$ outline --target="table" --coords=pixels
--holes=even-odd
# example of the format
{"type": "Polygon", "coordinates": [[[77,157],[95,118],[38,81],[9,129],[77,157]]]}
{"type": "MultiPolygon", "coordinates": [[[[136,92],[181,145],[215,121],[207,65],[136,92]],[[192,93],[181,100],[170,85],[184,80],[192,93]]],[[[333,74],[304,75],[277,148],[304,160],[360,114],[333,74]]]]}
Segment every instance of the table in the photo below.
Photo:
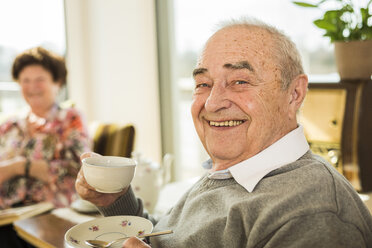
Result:
{"type": "Polygon", "coordinates": [[[64,235],[67,230],[77,224],[64,219],[60,218],[51,213],[47,213],[42,215],[41,215],[30,218],[17,221],[13,224],[15,229],[19,236],[28,242],[37,247],[44,248],[64,248],[64,235]]]}
{"type": "Polygon", "coordinates": [[[91,220],[95,218],[102,217],[99,213],[95,212],[91,213],[79,213],[70,208],[59,208],[43,214],[29,218],[16,221],[13,224],[14,228],[20,237],[37,247],[42,248],[64,248],[64,236],[67,231],[76,224],[91,220]]]}

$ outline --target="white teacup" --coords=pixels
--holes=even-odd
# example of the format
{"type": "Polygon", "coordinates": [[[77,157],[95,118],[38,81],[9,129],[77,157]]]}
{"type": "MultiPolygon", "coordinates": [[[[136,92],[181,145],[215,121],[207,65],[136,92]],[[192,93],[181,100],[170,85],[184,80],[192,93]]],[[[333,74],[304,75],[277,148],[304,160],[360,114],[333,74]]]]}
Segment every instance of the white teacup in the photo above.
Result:
{"type": "Polygon", "coordinates": [[[113,156],[95,156],[86,158],[82,159],[83,166],[83,170],[84,176],[88,184],[95,188],[96,191],[103,193],[114,193],[122,191],[126,187],[130,184],[133,178],[135,172],[136,162],[135,160],[129,158],[113,156]]]}

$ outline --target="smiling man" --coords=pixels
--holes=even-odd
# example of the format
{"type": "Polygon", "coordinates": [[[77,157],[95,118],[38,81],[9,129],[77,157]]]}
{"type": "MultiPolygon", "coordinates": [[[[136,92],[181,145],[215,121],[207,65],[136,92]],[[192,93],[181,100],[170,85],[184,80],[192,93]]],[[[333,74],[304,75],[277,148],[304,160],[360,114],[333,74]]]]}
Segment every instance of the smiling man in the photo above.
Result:
{"type": "MultiPolygon", "coordinates": [[[[303,70],[299,54],[294,44],[284,35],[272,27],[257,21],[242,21],[228,24],[216,32],[208,41],[193,73],[195,85],[191,110],[195,127],[200,139],[211,158],[203,165],[208,171],[181,199],[166,215],[156,221],[152,219],[155,225],[154,231],[173,229],[173,234],[150,238],[151,247],[339,247],[372,247],[372,216],[348,181],[331,166],[310,151],[301,126],[297,123],[296,114],[302,103],[306,94],[308,82],[303,70]]],[[[90,200],[96,204],[104,215],[130,214],[148,217],[144,212],[141,200],[137,199],[130,188],[116,195],[106,195],[96,192],[86,183],[81,172],[75,186],[83,198],[90,200]]],[[[126,241],[122,247],[149,247],[145,243],[135,238],[126,241]]]]}
{"type": "MultiPolygon", "coordinates": [[[[251,28],[248,32],[245,26],[234,26],[217,33],[209,40],[196,69],[193,74],[196,83],[192,107],[192,115],[196,129],[203,144],[213,161],[213,169],[217,170],[224,169],[253,156],[266,148],[283,136],[297,127],[296,112],[303,100],[307,89],[307,78],[304,74],[300,64],[295,65],[295,72],[290,86],[283,86],[280,67],[280,62],[272,53],[277,47],[276,42],[268,31],[258,28],[251,28]]],[[[296,57],[291,58],[286,59],[300,60],[296,57]]],[[[288,46],[293,45],[286,40],[288,46]]]]}

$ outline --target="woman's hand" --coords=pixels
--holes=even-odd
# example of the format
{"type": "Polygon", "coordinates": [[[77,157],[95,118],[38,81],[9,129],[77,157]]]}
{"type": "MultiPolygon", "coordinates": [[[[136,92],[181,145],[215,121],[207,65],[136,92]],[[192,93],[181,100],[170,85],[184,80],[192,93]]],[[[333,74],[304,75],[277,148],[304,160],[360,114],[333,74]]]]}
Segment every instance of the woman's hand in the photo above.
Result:
{"type": "Polygon", "coordinates": [[[16,176],[20,176],[25,174],[25,168],[26,158],[22,157],[19,156],[12,159],[7,160],[3,161],[0,162],[0,185],[1,185],[6,181],[16,176]]]}
{"type": "MultiPolygon", "coordinates": [[[[17,156],[17,157],[7,160],[0,162],[0,184],[1,184],[10,179],[17,176],[25,176],[27,159],[22,156],[17,156]]],[[[37,179],[46,183],[51,183],[50,173],[48,173],[49,169],[48,163],[44,160],[32,160],[29,165],[29,176],[37,179]]]]}
{"type": "Polygon", "coordinates": [[[122,248],[151,248],[151,246],[150,246],[144,242],[139,239],[135,237],[131,237],[133,238],[130,238],[124,241],[122,248]]]}
{"type": "Polygon", "coordinates": [[[54,180],[53,182],[49,172],[49,166],[47,161],[43,160],[33,160],[29,166],[29,176],[37,179],[46,183],[53,183],[54,185],[54,180]]]}
{"type": "MultiPolygon", "coordinates": [[[[83,170],[84,169],[80,168],[75,185],[76,190],[82,199],[89,201],[97,206],[105,207],[110,205],[118,199],[118,198],[126,193],[129,187],[129,186],[122,191],[117,193],[102,193],[98,192],[91,186],[87,183],[84,177],[83,170]]],[[[100,155],[92,152],[88,152],[81,155],[81,160],[88,157],[95,156],[102,156],[100,155]]]]}

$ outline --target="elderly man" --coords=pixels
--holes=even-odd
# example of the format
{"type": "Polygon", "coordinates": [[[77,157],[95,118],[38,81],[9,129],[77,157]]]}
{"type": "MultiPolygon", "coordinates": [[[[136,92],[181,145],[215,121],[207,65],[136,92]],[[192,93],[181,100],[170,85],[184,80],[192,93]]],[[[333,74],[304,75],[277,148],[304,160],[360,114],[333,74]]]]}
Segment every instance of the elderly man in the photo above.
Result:
{"type": "MultiPolygon", "coordinates": [[[[76,189],[82,197],[96,204],[104,215],[136,215],[150,218],[155,224],[154,231],[173,229],[173,234],[150,238],[151,247],[323,247],[372,247],[372,218],[369,212],[347,180],[323,160],[312,154],[303,133],[302,127],[297,124],[296,113],[302,103],[306,94],[308,81],[303,71],[299,54],[294,44],[284,35],[272,27],[257,21],[231,22],[219,30],[208,40],[194,72],[195,87],[191,111],[196,131],[211,159],[203,165],[209,172],[197,182],[166,215],[156,221],[144,213],[141,201],[135,197],[131,188],[115,194],[100,194],[87,185],[81,171],[76,184],[76,189]]],[[[123,247],[149,247],[146,243],[132,237],[124,243],[123,247]]]]}

